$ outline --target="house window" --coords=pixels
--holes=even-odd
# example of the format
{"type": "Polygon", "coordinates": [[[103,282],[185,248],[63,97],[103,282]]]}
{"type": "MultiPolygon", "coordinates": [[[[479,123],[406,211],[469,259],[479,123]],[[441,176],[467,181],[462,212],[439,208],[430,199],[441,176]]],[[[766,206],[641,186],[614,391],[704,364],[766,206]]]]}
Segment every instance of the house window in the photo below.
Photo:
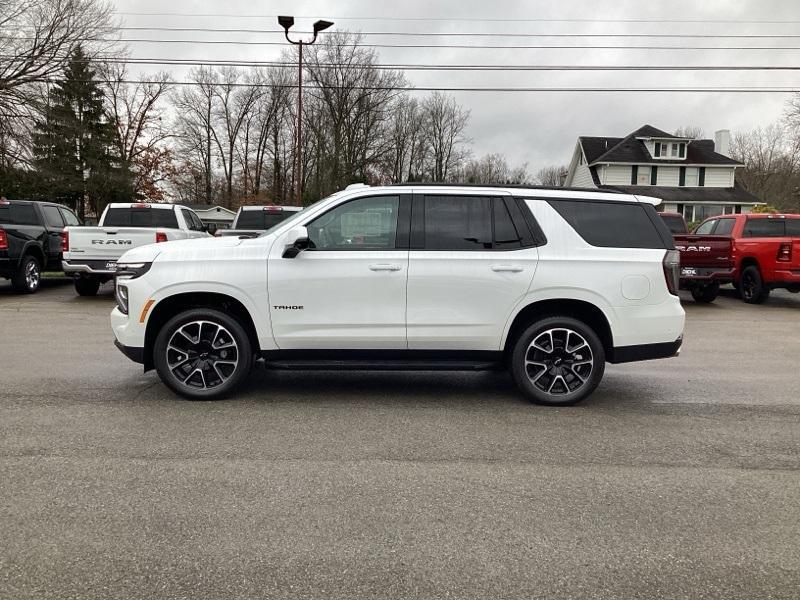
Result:
{"type": "Polygon", "coordinates": [[[652,166],[651,168],[650,181],[650,185],[657,185],[657,179],[658,167],[656,166],[652,166]]]}
{"type": "Polygon", "coordinates": [[[631,171],[631,185],[637,185],[638,173],[638,165],[633,165],[631,171]]]}
{"type": "Polygon", "coordinates": [[[672,143],[671,148],[671,156],[674,157],[678,157],[678,148],[679,144],[677,143],[672,143]]]}
{"type": "Polygon", "coordinates": [[[686,170],[685,181],[684,186],[695,187],[698,185],[698,168],[694,167],[687,167],[686,170]]]}

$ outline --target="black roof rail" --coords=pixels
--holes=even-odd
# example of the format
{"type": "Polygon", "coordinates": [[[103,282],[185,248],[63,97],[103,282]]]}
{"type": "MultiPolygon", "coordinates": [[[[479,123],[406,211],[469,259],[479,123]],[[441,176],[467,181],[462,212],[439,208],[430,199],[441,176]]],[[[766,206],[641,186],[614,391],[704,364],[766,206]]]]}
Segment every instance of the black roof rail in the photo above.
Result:
{"type": "Polygon", "coordinates": [[[620,194],[625,194],[626,192],[620,190],[612,189],[585,188],[575,187],[548,186],[540,185],[510,184],[494,184],[460,183],[427,182],[403,182],[401,183],[387,184],[388,186],[397,187],[413,186],[436,187],[468,187],[491,188],[527,189],[536,190],[567,191],[620,194]]]}

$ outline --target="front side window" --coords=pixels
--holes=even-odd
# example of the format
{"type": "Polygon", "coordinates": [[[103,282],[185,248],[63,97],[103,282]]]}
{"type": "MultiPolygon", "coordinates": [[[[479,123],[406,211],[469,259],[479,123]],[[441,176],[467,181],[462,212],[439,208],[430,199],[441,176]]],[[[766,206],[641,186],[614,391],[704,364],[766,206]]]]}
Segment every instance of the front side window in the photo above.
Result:
{"type": "Polygon", "coordinates": [[[743,237],[784,237],[786,234],[785,220],[781,219],[759,218],[748,218],[743,231],[743,237]]]}
{"type": "Polygon", "coordinates": [[[706,234],[710,234],[716,224],[719,220],[713,219],[703,223],[696,229],[694,233],[701,235],[706,234]]]}
{"type": "Polygon", "coordinates": [[[387,196],[361,197],[340,205],[311,221],[307,226],[310,243],[310,248],[318,250],[350,250],[395,249],[396,243],[398,216],[400,200],[399,196],[387,196]]]}
{"type": "Polygon", "coordinates": [[[424,206],[425,249],[438,250],[479,250],[492,248],[492,214],[491,199],[487,197],[469,196],[426,196],[424,206]]]}

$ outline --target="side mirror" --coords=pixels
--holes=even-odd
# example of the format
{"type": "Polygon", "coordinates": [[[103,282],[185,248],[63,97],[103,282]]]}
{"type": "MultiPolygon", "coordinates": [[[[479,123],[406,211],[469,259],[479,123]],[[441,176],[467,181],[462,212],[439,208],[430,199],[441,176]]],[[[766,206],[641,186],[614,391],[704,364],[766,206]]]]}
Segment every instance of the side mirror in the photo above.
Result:
{"type": "Polygon", "coordinates": [[[286,239],[287,244],[282,255],[283,258],[294,258],[303,250],[309,248],[309,241],[307,228],[304,226],[300,226],[290,230],[286,239]]]}
{"type": "Polygon", "coordinates": [[[214,223],[210,223],[204,226],[204,228],[206,232],[213,236],[216,233],[217,229],[217,225],[214,223]]]}

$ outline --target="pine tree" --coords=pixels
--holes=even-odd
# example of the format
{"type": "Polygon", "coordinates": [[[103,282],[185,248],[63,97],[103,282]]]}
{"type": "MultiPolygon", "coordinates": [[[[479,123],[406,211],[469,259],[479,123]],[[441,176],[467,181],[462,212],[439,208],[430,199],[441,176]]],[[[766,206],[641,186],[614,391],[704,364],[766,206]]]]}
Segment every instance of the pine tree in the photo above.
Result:
{"type": "Polygon", "coordinates": [[[42,196],[67,204],[77,210],[82,220],[88,211],[98,216],[108,202],[130,201],[132,197],[131,176],[128,167],[120,158],[120,152],[115,143],[114,126],[105,115],[103,93],[95,79],[90,60],[79,46],[65,69],[63,80],[55,84],[49,94],[48,101],[43,117],[37,124],[33,138],[35,163],[41,182],[42,196]]]}

